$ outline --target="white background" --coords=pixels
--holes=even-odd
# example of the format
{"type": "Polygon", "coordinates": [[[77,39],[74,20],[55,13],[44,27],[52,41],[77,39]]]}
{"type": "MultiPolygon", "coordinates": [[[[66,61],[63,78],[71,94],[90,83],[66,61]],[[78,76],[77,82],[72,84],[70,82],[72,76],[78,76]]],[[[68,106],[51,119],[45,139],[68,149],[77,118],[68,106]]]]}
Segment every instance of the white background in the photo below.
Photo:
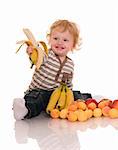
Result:
{"type": "Polygon", "coordinates": [[[116,99],[118,98],[117,88],[118,82],[118,45],[117,41],[118,37],[118,16],[117,1],[113,0],[58,0],[60,1],[52,0],[48,1],[44,0],[5,0],[2,2],[0,2],[0,50],[0,67],[1,71],[0,78],[0,90],[1,88],[0,97],[1,101],[12,101],[12,98],[17,97],[23,96],[23,93],[27,88],[31,80],[33,72],[30,68],[30,64],[27,56],[25,52],[25,47],[20,50],[18,54],[14,54],[19,45],[16,45],[16,41],[20,40],[27,39],[22,30],[22,28],[27,27],[32,31],[35,36],[37,40],[42,40],[46,41],[46,34],[49,30],[50,25],[57,19],[68,19],[77,23],[80,27],[81,31],[81,35],[83,39],[83,44],[81,50],[77,51],[70,55],[74,61],[75,65],[75,72],[73,82],[75,90],[79,90],[82,92],[88,92],[93,94],[91,95],[102,95],[109,98],[116,99]]]}
{"type": "MultiPolygon", "coordinates": [[[[117,43],[118,35],[118,17],[117,0],[50,0],[1,0],[0,3],[0,121],[0,140],[1,138],[0,145],[3,149],[15,149],[19,150],[24,149],[40,149],[35,140],[28,139],[29,143],[28,144],[18,145],[15,140],[15,129],[14,131],[15,124],[13,116],[12,108],[13,98],[18,97],[22,97],[30,82],[32,77],[33,72],[30,68],[30,64],[27,56],[25,52],[25,47],[23,47],[17,55],[15,52],[17,48],[16,41],[24,39],[27,39],[22,30],[22,28],[27,27],[33,32],[37,40],[46,40],[46,34],[50,26],[55,20],[60,19],[68,19],[73,21],[80,25],[81,34],[83,41],[82,49],[70,55],[74,61],[75,65],[75,71],[74,78],[73,82],[75,90],[79,90],[82,92],[89,92],[93,95],[102,95],[109,98],[114,99],[118,99],[118,41],[117,43]]],[[[114,136],[117,132],[113,130],[109,130],[109,126],[107,132],[102,136],[109,141],[113,141],[112,145],[112,149],[116,149],[117,145],[117,136],[114,136]]],[[[78,134],[80,139],[79,140],[82,146],[83,146],[82,150],[85,149],[94,149],[94,145],[89,142],[89,144],[85,143],[86,141],[90,141],[91,133],[87,135],[83,136],[83,144],[82,139],[83,132],[78,134]],[[87,144],[87,148],[83,147],[87,144]],[[85,140],[87,136],[89,138],[85,140]]],[[[98,137],[101,139],[103,132],[97,132],[100,131],[95,129],[93,133],[101,133],[101,136],[94,136],[93,135],[94,141],[98,141],[98,137]]],[[[109,146],[110,142],[102,144],[105,148],[111,150],[109,146]]],[[[23,127],[19,127],[22,136],[23,131],[23,127]]],[[[97,149],[100,149],[101,144],[99,144],[97,149]]],[[[110,122],[114,123],[115,119],[110,122]]],[[[117,127],[117,119],[116,121],[116,129],[117,127]]],[[[86,127],[82,125],[82,128],[86,127]]],[[[103,138],[102,142],[105,140],[103,138]]]]}

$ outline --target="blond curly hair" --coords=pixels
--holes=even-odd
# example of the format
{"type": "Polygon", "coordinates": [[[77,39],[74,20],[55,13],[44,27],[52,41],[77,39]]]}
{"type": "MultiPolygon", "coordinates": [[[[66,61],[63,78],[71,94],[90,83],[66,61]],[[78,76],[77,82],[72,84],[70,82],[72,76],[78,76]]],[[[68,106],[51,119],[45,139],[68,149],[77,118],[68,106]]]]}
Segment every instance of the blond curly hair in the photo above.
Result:
{"type": "Polygon", "coordinates": [[[55,21],[52,25],[51,24],[50,31],[47,35],[47,36],[49,39],[51,35],[53,30],[56,29],[62,32],[64,32],[68,30],[73,37],[74,40],[73,49],[80,49],[81,41],[82,39],[80,37],[80,30],[78,26],[73,22],[66,20],[59,20],[55,21]]]}

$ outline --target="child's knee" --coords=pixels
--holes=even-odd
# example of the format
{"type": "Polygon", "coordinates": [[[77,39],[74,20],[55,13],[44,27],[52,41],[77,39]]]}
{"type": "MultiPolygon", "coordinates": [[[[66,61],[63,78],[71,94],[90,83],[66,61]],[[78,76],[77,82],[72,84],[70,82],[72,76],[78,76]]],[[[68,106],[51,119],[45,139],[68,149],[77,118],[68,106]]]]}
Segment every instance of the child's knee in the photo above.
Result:
{"type": "Polygon", "coordinates": [[[25,117],[26,119],[30,119],[30,118],[38,116],[42,111],[43,109],[43,104],[41,99],[37,100],[30,100],[26,101],[25,106],[27,107],[28,111],[27,115],[25,117]]]}

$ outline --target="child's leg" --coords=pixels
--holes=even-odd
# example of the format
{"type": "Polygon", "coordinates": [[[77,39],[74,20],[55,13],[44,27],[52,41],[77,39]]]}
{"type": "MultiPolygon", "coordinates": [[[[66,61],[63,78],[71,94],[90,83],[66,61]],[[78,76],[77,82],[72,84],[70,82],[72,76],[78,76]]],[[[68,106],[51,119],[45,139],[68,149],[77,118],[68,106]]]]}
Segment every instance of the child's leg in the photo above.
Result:
{"type": "Polygon", "coordinates": [[[44,110],[45,110],[49,100],[50,96],[52,92],[51,91],[47,91],[38,89],[35,89],[33,90],[24,96],[25,102],[25,106],[27,107],[28,111],[27,115],[23,118],[25,118],[29,119],[30,118],[37,116],[44,110]]]}
{"type": "Polygon", "coordinates": [[[80,99],[87,100],[85,99],[92,98],[92,95],[89,93],[82,93],[79,91],[73,91],[74,97],[75,100],[80,99]]]}
{"type": "Polygon", "coordinates": [[[25,106],[25,100],[20,98],[16,98],[15,100],[14,98],[13,105],[13,109],[14,117],[16,120],[20,120],[24,119],[24,117],[28,112],[28,110],[25,106]]]}

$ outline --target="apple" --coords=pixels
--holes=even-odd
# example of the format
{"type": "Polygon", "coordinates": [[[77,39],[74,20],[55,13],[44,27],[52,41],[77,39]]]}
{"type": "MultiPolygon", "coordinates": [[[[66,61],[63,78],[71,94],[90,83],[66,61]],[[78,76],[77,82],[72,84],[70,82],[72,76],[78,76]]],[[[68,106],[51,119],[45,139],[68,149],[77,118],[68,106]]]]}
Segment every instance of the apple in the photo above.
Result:
{"type": "Polygon", "coordinates": [[[98,103],[97,102],[96,100],[92,98],[88,98],[85,102],[88,108],[88,109],[95,110],[93,109],[97,108],[98,103]]]}
{"type": "Polygon", "coordinates": [[[109,111],[109,117],[112,119],[118,118],[118,109],[115,108],[111,108],[109,111]]]}
{"type": "Polygon", "coordinates": [[[80,109],[77,111],[76,112],[78,120],[78,121],[83,122],[87,120],[88,118],[88,116],[86,112],[81,109],[80,109]]]}
{"type": "Polygon", "coordinates": [[[113,101],[112,104],[112,108],[118,109],[118,99],[117,99],[113,101]]]}
{"type": "Polygon", "coordinates": [[[66,109],[62,109],[60,112],[60,118],[62,119],[66,119],[67,118],[68,110],[69,109],[64,108],[66,109]]]}
{"type": "Polygon", "coordinates": [[[102,115],[102,110],[99,108],[95,108],[93,111],[93,116],[96,117],[101,117],[102,115]]]}
{"type": "Polygon", "coordinates": [[[101,109],[105,107],[106,106],[107,106],[111,107],[112,105],[112,101],[108,99],[102,99],[98,104],[98,108],[102,108],[101,109]]]}
{"type": "Polygon", "coordinates": [[[59,118],[60,111],[59,110],[55,108],[56,109],[51,110],[50,116],[55,119],[58,118],[59,118]]]}
{"type": "Polygon", "coordinates": [[[70,104],[68,108],[69,111],[76,111],[77,109],[77,105],[75,104],[70,104]]]}
{"type": "Polygon", "coordinates": [[[109,112],[111,108],[108,106],[106,106],[102,108],[102,112],[103,116],[108,117],[109,116],[109,112]]]}
{"type": "Polygon", "coordinates": [[[75,112],[71,111],[69,111],[67,117],[68,120],[72,122],[78,121],[77,120],[77,114],[75,112]]]}
{"type": "Polygon", "coordinates": [[[92,117],[93,115],[93,111],[90,109],[86,109],[85,112],[87,115],[87,117],[88,119],[92,117]]]}
{"type": "Polygon", "coordinates": [[[78,109],[86,110],[87,107],[85,102],[83,101],[78,101],[77,104],[76,104],[78,109]]]}

